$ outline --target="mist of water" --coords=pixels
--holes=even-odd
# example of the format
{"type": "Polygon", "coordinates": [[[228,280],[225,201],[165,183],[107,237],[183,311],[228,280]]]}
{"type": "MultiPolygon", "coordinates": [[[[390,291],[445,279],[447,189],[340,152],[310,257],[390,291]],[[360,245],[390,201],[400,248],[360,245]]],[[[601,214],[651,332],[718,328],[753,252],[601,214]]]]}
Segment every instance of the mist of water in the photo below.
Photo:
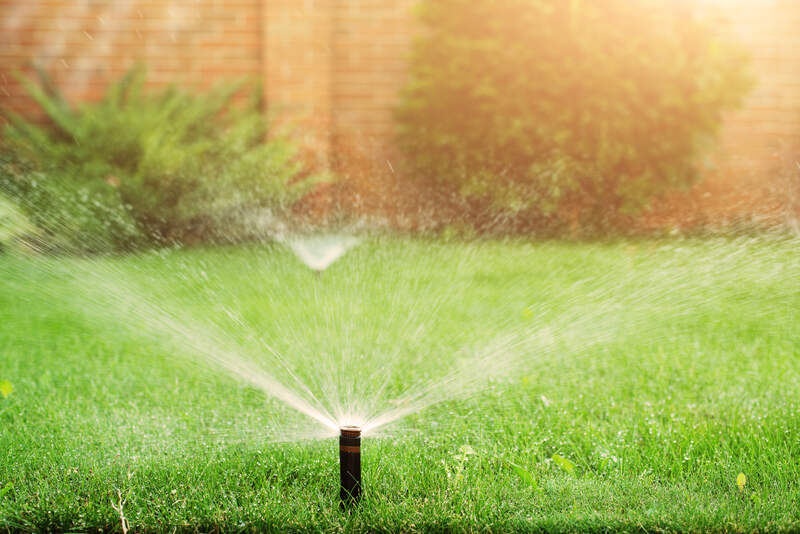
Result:
{"type": "Polygon", "coordinates": [[[358,244],[359,239],[353,235],[331,234],[282,237],[282,241],[287,244],[297,257],[309,268],[316,271],[323,271],[350,249],[358,244]]]}
{"type": "Polygon", "coordinates": [[[547,278],[530,287],[523,272],[494,278],[491,270],[504,267],[492,254],[490,242],[430,245],[378,236],[362,239],[352,234],[309,234],[291,239],[284,233],[272,237],[281,244],[197,254],[176,247],[130,257],[61,258],[23,251],[16,260],[27,267],[12,272],[6,259],[0,265],[6,283],[26,284],[22,271],[51,278],[54,287],[75,289],[69,295],[47,294],[55,306],[70,307],[89,319],[122,323],[153,348],[166,342],[173,357],[221,372],[264,393],[304,418],[289,431],[282,422],[279,429],[255,429],[262,439],[333,436],[343,424],[359,424],[367,436],[436,405],[478,395],[498,383],[549,371],[564,359],[574,362],[591,354],[593,347],[619,340],[631,332],[654,339],[653,315],[676,325],[737,273],[768,283],[788,266],[752,255],[761,238],[709,241],[701,262],[678,240],[656,245],[652,252],[663,258],[660,264],[637,265],[637,252],[623,253],[606,273],[582,271],[587,250],[576,249],[569,264],[548,255],[547,246],[519,245],[547,278]],[[474,309],[474,292],[482,294],[486,303],[474,309]],[[324,269],[330,271],[319,281],[309,274],[324,269]],[[289,258],[287,249],[297,255],[309,270],[289,258]]]}

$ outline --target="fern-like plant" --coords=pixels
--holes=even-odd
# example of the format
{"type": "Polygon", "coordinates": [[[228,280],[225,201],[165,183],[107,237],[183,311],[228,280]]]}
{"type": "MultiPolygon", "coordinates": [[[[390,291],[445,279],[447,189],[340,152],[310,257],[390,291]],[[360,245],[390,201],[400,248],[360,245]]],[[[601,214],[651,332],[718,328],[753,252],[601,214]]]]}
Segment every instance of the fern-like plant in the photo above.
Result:
{"type": "Polygon", "coordinates": [[[321,177],[305,174],[292,143],[281,137],[268,137],[268,124],[262,115],[260,91],[254,89],[247,99],[237,98],[242,92],[242,83],[226,83],[204,93],[191,93],[173,87],[157,92],[145,91],[145,70],[136,67],[110,86],[102,100],[75,106],[68,103],[42,72],[37,82],[23,78],[27,90],[44,112],[47,121],[39,123],[8,112],[3,149],[4,170],[0,174],[0,187],[61,247],[86,251],[125,250],[135,247],[186,240],[199,241],[216,240],[237,233],[253,213],[286,209],[321,177]]]}

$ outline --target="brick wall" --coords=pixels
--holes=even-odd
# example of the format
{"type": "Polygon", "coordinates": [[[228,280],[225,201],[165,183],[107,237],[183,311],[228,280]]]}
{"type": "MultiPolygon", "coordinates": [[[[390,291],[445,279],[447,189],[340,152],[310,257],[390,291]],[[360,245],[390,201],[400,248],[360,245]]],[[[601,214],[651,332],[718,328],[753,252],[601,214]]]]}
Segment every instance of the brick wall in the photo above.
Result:
{"type": "Polygon", "coordinates": [[[308,158],[313,158],[320,167],[328,167],[332,132],[332,77],[335,66],[332,60],[332,19],[334,12],[333,0],[268,0],[264,5],[264,80],[270,114],[282,122],[291,121],[294,136],[303,142],[308,158]]]}
{"type": "MultiPolygon", "coordinates": [[[[44,67],[72,100],[97,98],[109,80],[118,77],[139,59],[148,66],[153,87],[174,83],[201,87],[220,79],[250,76],[263,82],[269,114],[290,127],[319,167],[333,166],[351,177],[352,190],[374,198],[390,196],[392,108],[405,78],[405,64],[414,30],[412,0],[0,0],[0,105],[25,112],[33,109],[11,72],[30,72],[31,59],[44,67]]],[[[690,192],[672,196],[660,203],[646,221],[654,227],[700,222],[785,216],[790,209],[800,210],[800,169],[794,165],[800,154],[800,3],[796,0],[697,0],[698,6],[708,12],[722,32],[735,35],[750,49],[758,82],[744,109],[727,117],[720,145],[702,185],[690,192]]]]}
{"type": "Polygon", "coordinates": [[[156,87],[174,82],[187,85],[206,85],[223,77],[237,77],[260,74],[263,62],[262,35],[262,2],[258,0],[195,0],[184,2],[165,2],[149,0],[0,0],[0,104],[23,111],[30,108],[30,103],[12,74],[15,70],[31,73],[30,61],[35,61],[49,72],[68,97],[74,100],[97,98],[110,79],[117,78],[137,61],[142,61],[148,66],[150,83],[156,87]]]}

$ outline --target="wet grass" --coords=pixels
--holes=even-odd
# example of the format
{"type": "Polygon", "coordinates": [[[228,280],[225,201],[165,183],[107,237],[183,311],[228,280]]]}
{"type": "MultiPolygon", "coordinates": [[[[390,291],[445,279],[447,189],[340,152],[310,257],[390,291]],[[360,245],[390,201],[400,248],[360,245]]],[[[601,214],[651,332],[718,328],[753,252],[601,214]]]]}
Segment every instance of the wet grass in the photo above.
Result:
{"type": "Polygon", "coordinates": [[[0,529],[11,531],[122,531],[124,516],[132,531],[610,531],[797,531],[800,527],[800,250],[795,240],[756,238],[619,242],[598,244],[495,242],[466,244],[390,239],[361,245],[317,280],[283,249],[275,247],[185,251],[101,260],[88,267],[77,260],[59,260],[59,270],[37,260],[0,257],[0,379],[12,383],[15,391],[0,401],[0,529]],[[283,422],[307,425],[256,389],[172,355],[181,344],[149,335],[141,315],[87,295],[104,290],[89,274],[113,263],[117,284],[138,280],[135,291],[148,291],[176,304],[188,319],[207,314],[224,322],[224,309],[236,308],[250,331],[257,331],[314,377],[314,366],[337,350],[364,357],[367,368],[395,349],[390,376],[385,377],[387,396],[416,379],[428,380],[455,351],[506,332],[539,332],[554,323],[557,348],[545,354],[528,354],[524,365],[495,379],[478,395],[433,406],[406,419],[388,436],[363,440],[365,499],[351,514],[338,510],[336,440],[275,442],[283,422]],[[597,329],[567,328],[570,318],[599,325],[597,329]],[[735,483],[740,472],[747,476],[742,489],[735,483]]]}

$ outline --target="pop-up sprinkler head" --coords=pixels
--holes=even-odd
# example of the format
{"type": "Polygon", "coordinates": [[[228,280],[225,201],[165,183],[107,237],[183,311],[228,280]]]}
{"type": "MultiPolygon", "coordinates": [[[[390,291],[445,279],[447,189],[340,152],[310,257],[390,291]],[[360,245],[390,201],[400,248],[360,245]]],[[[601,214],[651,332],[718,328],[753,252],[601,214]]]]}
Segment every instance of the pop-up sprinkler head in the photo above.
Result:
{"type": "Polygon", "coordinates": [[[361,461],[360,457],[361,429],[356,426],[342,426],[340,430],[340,478],[341,482],[340,495],[340,506],[343,508],[357,504],[360,499],[361,491],[361,461]]]}

